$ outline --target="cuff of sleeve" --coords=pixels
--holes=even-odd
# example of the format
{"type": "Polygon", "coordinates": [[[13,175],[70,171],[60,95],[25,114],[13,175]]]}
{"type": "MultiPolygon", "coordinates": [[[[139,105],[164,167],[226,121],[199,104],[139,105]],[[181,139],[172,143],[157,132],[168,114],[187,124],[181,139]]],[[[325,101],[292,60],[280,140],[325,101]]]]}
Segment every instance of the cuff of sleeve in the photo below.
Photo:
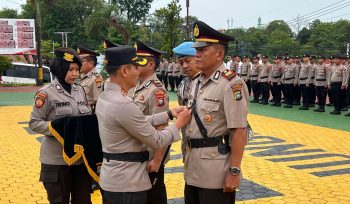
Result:
{"type": "Polygon", "coordinates": [[[152,120],[152,124],[155,126],[164,124],[168,123],[168,117],[166,112],[161,112],[163,113],[154,114],[152,120]]]}
{"type": "Polygon", "coordinates": [[[181,140],[181,135],[180,137],[179,129],[174,125],[176,124],[173,124],[167,127],[167,128],[171,133],[172,131],[173,138],[173,142],[175,142],[181,140]]]}
{"type": "Polygon", "coordinates": [[[247,121],[231,121],[231,123],[228,123],[227,126],[229,129],[238,128],[246,128],[248,124],[247,125],[247,121]]]}

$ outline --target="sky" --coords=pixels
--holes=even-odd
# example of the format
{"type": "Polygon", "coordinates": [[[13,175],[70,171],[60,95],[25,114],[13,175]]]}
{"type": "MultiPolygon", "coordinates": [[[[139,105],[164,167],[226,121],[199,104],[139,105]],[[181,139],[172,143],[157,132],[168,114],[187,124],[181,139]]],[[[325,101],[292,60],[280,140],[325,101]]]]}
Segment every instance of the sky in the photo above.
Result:
{"type": "MultiPolygon", "coordinates": [[[[284,20],[291,24],[295,23],[299,14],[301,25],[306,25],[316,18],[320,19],[322,21],[336,21],[340,19],[350,19],[350,0],[239,0],[189,0],[190,2],[189,13],[216,29],[238,28],[242,27],[245,28],[256,27],[258,23],[258,18],[261,17],[262,24],[267,24],[274,20],[284,20]]],[[[26,0],[0,0],[0,8],[8,7],[6,8],[20,9],[20,4],[24,4],[26,0]]],[[[153,0],[150,12],[154,12],[155,10],[166,6],[172,0],[153,0]]],[[[182,7],[181,16],[186,16],[186,0],[179,0],[182,7]]]]}

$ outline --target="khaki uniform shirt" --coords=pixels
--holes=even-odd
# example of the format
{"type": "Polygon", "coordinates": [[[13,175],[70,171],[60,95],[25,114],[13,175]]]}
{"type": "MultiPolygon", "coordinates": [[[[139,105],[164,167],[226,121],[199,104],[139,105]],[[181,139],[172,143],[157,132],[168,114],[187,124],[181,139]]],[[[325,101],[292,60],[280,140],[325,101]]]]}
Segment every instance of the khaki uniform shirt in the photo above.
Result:
{"type": "Polygon", "coordinates": [[[173,76],[173,70],[175,66],[175,63],[173,62],[168,64],[167,73],[168,76],[173,76]]]}
{"type": "Polygon", "coordinates": [[[308,79],[310,73],[312,68],[312,64],[309,62],[307,63],[302,63],[301,66],[298,78],[298,84],[306,84],[308,85],[310,83],[308,79]]]}
{"type": "Polygon", "coordinates": [[[174,63],[173,70],[172,76],[173,75],[175,77],[180,77],[180,66],[178,64],[174,63]]]}
{"type": "Polygon", "coordinates": [[[296,85],[298,81],[298,70],[299,70],[297,65],[293,64],[287,64],[285,65],[284,74],[283,72],[281,81],[282,79],[283,84],[294,84],[296,85]]]}
{"type": "Polygon", "coordinates": [[[251,67],[250,63],[243,63],[241,66],[241,73],[238,75],[245,81],[249,80],[250,75],[251,67]]]}
{"type": "Polygon", "coordinates": [[[332,67],[329,75],[330,79],[328,80],[329,82],[328,86],[329,85],[331,85],[331,83],[336,82],[341,82],[342,84],[342,86],[347,86],[347,77],[348,79],[347,71],[346,67],[342,65],[333,65],[333,67],[332,67]]]}
{"type": "Polygon", "coordinates": [[[97,101],[97,99],[102,92],[103,88],[103,79],[101,75],[97,73],[96,69],[93,69],[93,70],[86,74],[82,74],[81,77],[80,85],[83,87],[87,96],[89,106],[90,105],[95,105],[97,101]]]}
{"type": "Polygon", "coordinates": [[[258,80],[260,69],[261,66],[258,62],[257,64],[252,64],[252,67],[250,76],[250,80],[258,80]]]}
{"type": "Polygon", "coordinates": [[[269,77],[269,81],[275,83],[281,82],[282,73],[283,69],[282,64],[273,64],[272,67],[269,77]]]}
{"type": "Polygon", "coordinates": [[[264,63],[266,64],[262,64],[260,69],[259,72],[258,81],[263,82],[268,82],[269,78],[270,73],[269,75],[269,73],[271,68],[271,64],[269,63],[264,63]]]}
{"type": "MultiPolygon", "coordinates": [[[[162,131],[158,131],[153,127],[162,124],[167,123],[168,117],[166,113],[161,113],[146,117],[137,105],[122,89],[119,85],[112,83],[107,83],[106,88],[99,98],[96,107],[96,113],[99,123],[99,130],[103,152],[110,153],[139,152],[146,151],[148,147],[155,148],[161,148],[181,139],[179,131],[174,124],[164,128],[162,131]]],[[[109,162],[105,159],[103,159],[100,176],[100,185],[103,190],[114,192],[131,192],[144,191],[150,189],[151,185],[147,170],[146,171],[147,162],[130,162],[111,160],[109,162]]]]}
{"type": "MultiPolygon", "coordinates": [[[[208,136],[210,137],[227,135],[228,134],[232,135],[232,130],[236,128],[247,128],[248,98],[248,92],[247,87],[244,82],[240,77],[236,76],[230,79],[226,78],[223,73],[226,69],[224,65],[220,65],[208,79],[204,79],[202,74],[192,82],[190,96],[189,106],[192,106],[193,100],[196,97],[197,99],[197,110],[199,117],[208,131],[208,136]],[[195,87],[199,81],[200,83],[197,97],[195,96],[195,87]],[[241,97],[236,96],[240,91],[241,97]]],[[[203,148],[194,148],[191,150],[186,150],[184,169],[185,180],[187,184],[203,188],[216,189],[222,188],[225,177],[231,164],[229,154],[223,155],[218,152],[218,147],[207,147],[203,148]]],[[[192,120],[186,128],[186,136],[192,138],[203,138],[193,116],[192,120]]]]}
{"type": "Polygon", "coordinates": [[[329,77],[329,69],[328,69],[326,64],[321,64],[323,65],[318,65],[315,67],[314,84],[317,86],[326,86],[327,84],[327,80],[329,77]]]}
{"type": "Polygon", "coordinates": [[[179,105],[186,106],[187,106],[188,101],[189,97],[189,93],[191,85],[191,79],[189,77],[185,77],[181,82],[178,87],[177,92],[178,101],[179,105]]]}
{"type": "MultiPolygon", "coordinates": [[[[35,98],[35,102],[30,118],[29,126],[34,132],[45,135],[41,144],[40,153],[40,162],[45,164],[56,165],[67,165],[63,159],[63,150],[62,146],[55,137],[51,136],[48,127],[48,122],[66,116],[74,116],[91,114],[91,110],[87,105],[87,99],[83,88],[79,85],[73,84],[71,90],[71,94],[64,90],[58,80],[56,78],[52,83],[46,85],[37,91],[35,98]]],[[[81,164],[83,161],[78,162],[74,164],[81,164]]]]}

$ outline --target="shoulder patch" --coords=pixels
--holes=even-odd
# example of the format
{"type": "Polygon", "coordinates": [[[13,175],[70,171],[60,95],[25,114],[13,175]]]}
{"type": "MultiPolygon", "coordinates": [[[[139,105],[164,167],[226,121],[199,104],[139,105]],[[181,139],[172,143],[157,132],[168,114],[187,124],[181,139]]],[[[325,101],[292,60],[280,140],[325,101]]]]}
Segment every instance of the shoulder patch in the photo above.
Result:
{"type": "Polygon", "coordinates": [[[242,99],[242,86],[243,88],[242,84],[233,84],[231,87],[233,93],[234,99],[235,100],[237,101],[242,99]]]}
{"type": "Polygon", "coordinates": [[[103,83],[102,77],[100,78],[101,77],[97,77],[96,76],[95,81],[97,88],[101,88],[102,87],[102,83],[103,83]]]}
{"type": "Polygon", "coordinates": [[[236,72],[235,72],[232,70],[226,70],[222,72],[222,74],[226,79],[231,80],[237,75],[236,72]]]}
{"type": "Polygon", "coordinates": [[[163,90],[159,90],[155,92],[156,100],[156,106],[158,107],[162,107],[165,103],[165,91],[163,90]]]}
{"type": "Polygon", "coordinates": [[[163,86],[162,82],[161,82],[158,80],[154,80],[152,81],[156,87],[162,87],[163,86]]]}
{"type": "Polygon", "coordinates": [[[36,94],[35,99],[35,105],[37,108],[41,108],[45,103],[46,97],[47,99],[47,94],[40,92],[36,94]]]}

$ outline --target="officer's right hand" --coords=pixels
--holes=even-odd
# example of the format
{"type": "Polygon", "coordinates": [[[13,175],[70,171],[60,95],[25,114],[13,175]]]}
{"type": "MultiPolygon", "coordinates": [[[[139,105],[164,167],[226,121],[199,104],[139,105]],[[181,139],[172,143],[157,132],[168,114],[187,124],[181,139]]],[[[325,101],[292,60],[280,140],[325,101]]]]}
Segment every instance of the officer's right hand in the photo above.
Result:
{"type": "Polygon", "coordinates": [[[192,111],[187,109],[186,107],[183,111],[178,114],[177,119],[175,122],[175,126],[179,129],[185,126],[191,121],[192,115],[192,111]]]}
{"type": "Polygon", "coordinates": [[[179,113],[186,109],[186,107],[184,106],[178,106],[178,107],[171,109],[173,115],[176,119],[178,117],[179,113]]]}

